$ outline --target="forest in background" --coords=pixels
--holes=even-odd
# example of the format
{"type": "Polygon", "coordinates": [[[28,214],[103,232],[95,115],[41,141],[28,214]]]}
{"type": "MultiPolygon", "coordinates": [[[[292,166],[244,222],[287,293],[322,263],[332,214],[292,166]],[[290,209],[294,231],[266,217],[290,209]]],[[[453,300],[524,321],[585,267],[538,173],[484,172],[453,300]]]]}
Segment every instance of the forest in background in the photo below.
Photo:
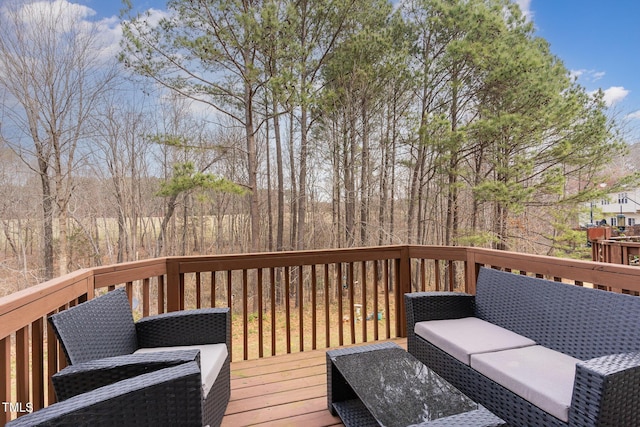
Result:
{"type": "MultiPolygon", "coordinates": [[[[626,147],[599,94],[590,94],[580,87],[513,2],[506,0],[409,0],[396,4],[379,0],[175,0],[167,2],[167,12],[151,11],[138,15],[125,9],[122,15],[122,34],[117,45],[67,2],[51,2],[52,8],[36,9],[23,2],[11,0],[4,5],[0,17],[0,196],[1,293],[9,293],[75,269],[160,256],[294,250],[396,244],[471,245],[562,256],[580,256],[585,242],[584,233],[574,230],[584,202],[597,198],[608,163],[624,154],[626,147]]],[[[636,175],[617,169],[619,183],[630,183],[636,175]]]]}

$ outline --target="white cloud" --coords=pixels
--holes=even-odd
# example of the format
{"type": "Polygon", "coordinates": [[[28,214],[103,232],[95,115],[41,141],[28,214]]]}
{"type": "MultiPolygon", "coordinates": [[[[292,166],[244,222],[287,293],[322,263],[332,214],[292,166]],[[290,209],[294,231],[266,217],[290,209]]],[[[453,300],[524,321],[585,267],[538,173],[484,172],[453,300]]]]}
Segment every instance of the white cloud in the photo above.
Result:
{"type": "Polygon", "coordinates": [[[621,86],[614,86],[602,91],[604,92],[604,96],[603,100],[608,107],[610,107],[621,101],[628,95],[630,91],[621,86]]]}
{"type": "Polygon", "coordinates": [[[120,21],[117,17],[99,19],[95,10],[89,7],[66,0],[55,0],[53,1],[39,1],[19,3],[15,3],[15,7],[11,8],[6,3],[0,7],[0,16],[9,22],[13,22],[16,31],[20,31],[26,38],[38,39],[43,29],[53,29],[60,39],[64,39],[65,35],[74,34],[92,39],[92,45],[98,58],[106,62],[112,61],[119,50],[119,43],[122,36],[122,31],[120,21]]]}
{"type": "Polygon", "coordinates": [[[570,70],[569,73],[570,78],[573,80],[577,80],[584,74],[585,70],[570,70]]]}
{"type": "Polygon", "coordinates": [[[533,15],[533,13],[530,7],[531,5],[531,0],[515,0],[514,2],[519,5],[520,8],[524,16],[530,21],[533,15]]]}
{"type": "Polygon", "coordinates": [[[577,70],[570,70],[569,73],[570,77],[575,80],[581,79],[586,82],[595,82],[603,78],[607,73],[603,71],[590,70],[584,69],[579,69],[577,70]]]}
{"type": "Polygon", "coordinates": [[[625,119],[632,120],[640,120],[640,110],[639,110],[625,116],[625,119]]]}
{"type": "Polygon", "coordinates": [[[30,21],[36,24],[40,21],[33,21],[33,19],[45,16],[66,17],[64,16],[79,18],[87,18],[95,15],[97,13],[92,9],[83,5],[68,2],[67,0],[56,0],[52,2],[46,1],[41,1],[25,4],[22,10],[22,18],[25,23],[30,21]]]}

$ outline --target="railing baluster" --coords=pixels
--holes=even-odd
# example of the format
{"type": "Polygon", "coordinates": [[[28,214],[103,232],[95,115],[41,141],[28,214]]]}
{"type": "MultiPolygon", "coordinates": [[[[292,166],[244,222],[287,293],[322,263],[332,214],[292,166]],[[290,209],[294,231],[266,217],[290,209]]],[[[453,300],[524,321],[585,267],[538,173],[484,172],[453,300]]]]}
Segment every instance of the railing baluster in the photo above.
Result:
{"type": "MultiPolygon", "coordinates": [[[[52,326],[47,321],[47,373],[48,371],[47,403],[51,404],[56,401],[55,392],[50,376],[57,372],[58,361],[57,342],[52,326]]],[[[47,315],[55,314],[53,312],[47,315]]]]}
{"type": "Polygon", "coordinates": [[[133,306],[133,282],[129,281],[130,282],[127,282],[125,286],[130,306],[133,306]]]}
{"type": "Polygon", "coordinates": [[[58,364],[58,368],[56,372],[63,369],[67,367],[68,365],[67,359],[65,355],[64,350],[61,343],[57,340],[56,339],[57,344],[57,348],[58,360],[57,359],[58,364]]]}
{"type": "Polygon", "coordinates": [[[378,260],[374,260],[374,280],[373,299],[374,321],[374,339],[376,342],[379,338],[379,323],[378,319],[379,305],[378,297],[380,277],[380,263],[378,260]]]}
{"type": "Polygon", "coordinates": [[[32,394],[33,398],[31,401],[34,410],[40,409],[44,407],[44,350],[43,346],[44,338],[44,329],[43,318],[39,318],[32,323],[31,328],[31,354],[32,394]]]}
{"type": "Polygon", "coordinates": [[[286,335],[286,346],[287,354],[291,353],[291,322],[290,299],[290,267],[286,266],[288,267],[284,267],[284,273],[285,289],[284,293],[285,307],[285,313],[286,335]]]}
{"type": "Polygon", "coordinates": [[[325,347],[330,348],[330,329],[331,331],[330,322],[330,289],[329,285],[330,277],[329,268],[329,264],[324,264],[324,299],[325,321],[325,347]]]}
{"type": "Polygon", "coordinates": [[[258,352],[259,358],[263,358],[264,354],[263,329],[263,272],[262,268],[257,268],[257,286],[258,318],[258,352]]]}
{"type": "Polygon", "coordinates": [[[142,295],[143,313],[143,317],[145,317],[149,316],[150,312],[150,278],[145,278],[144,280],[143,278],[142,291],[142,295]]]}
{"type": "Polygon", "coordinates": [[[211,274],[210,287],[210,307],[215,308],[216,306],[216,294],[217,280],[216,275],[217,277],[217,272],[212,270],[211,274]]]}
{"type": "Polygon", "coordinates": [[[242,312],[243,320],[243,341],[244,359],[247,360],[249,351],[248,346],[248,270],[243,268],[242,273],[242,306],[243,314],[242,312]]]}
{"type": "Polygon", "coordinates": [[[384,260],[384,273],[383,280],[385,288],[384,293],[385,291],[385,314],[384,314],[386,330],[386,338],[389,339],[391,335],[390,328],[390,304],[389,285],[390,281],[389,270],[389,260],[384,260]]]}
{"type": "Polygon", "coordinates": [[[455,273],[454,264],[452,260],[448,260],[448,267],[449,275],[448,273],[449,279],[449,291],[452,292],[455,290],[455,273]]]}
{"type": "MultiPolygon", "coordinates": [[[[227,269],[227,303],[233,315],[233,304],[232,283],[232,271],[227,269]]],[[[232,360],[233,342],[229,349],[229,353],[230,360],[232,360]]],[[[233,338],[233,323],[232,321],[230,327],[231,331],[231,335],[233,338]]]]}
{"type": "Polygon", "coordinates": [[[200,272],[196,272],[196,308],[199,309],[201,308],[201,276],[200,272]]]}
{"type": "Polygon", "coordinates": [[[395,327],[395,335],[398,335],[402,328],[400,324],[404,319],[399,318],[401,311],[401,297],[403,294],[403,284],[401,279],[402,259],[394,259],[394,295],[395,327]]]}
{"type": "Polygon", "coordinates": [[[367,329],[367,304],[368,300],[367,295],[367,262],[362,260],[361,267],[361,304],[362,306],[361,311],[362,333],[362,342],[368,342],[367,329]]]}
{"type": "Polygon", "coordinates": [[[342,263],[337,263],[336,276],[337,283],[336,283],[338,303],[338,309],[339,343],[340,347],[344,345],[344,340],[343,317],[343,303],[342,292],[343,288],[344,280],[342,276],[342,263]]]}
{"type": "MultiPolygon", "coordinates": [[[[9,336],[0,339],[0,400],[3,402],[12,402],[11,383],[11,337],[9,336]]],[[[10,420],[11,412],[3,410],[0,414],[0,424],[3,425],[10,420]]]]}
{"type": "Polygon", "coordinates": [[[434,259],[435,283],[435,291],[439,291],[441,287],[441,278],[440,263],[438,259],[434,259]]]}
{"type": "Polygon", "coordinates": [[[274,356],[276,355],[276,279],[275,268],[271,267],[269,270],[270,277],[270,281],[271,315],[271,355],[274,356]]]}
{"type": "Polygon", "coordinates": [[[185,307],[185,274],[183,273],[179,273],[179,309],[184,311],[185,307]]]}
{"type": "Polygon", "coordinates": [[[23,405],[30,401],[29,376],[29,326],[26,326],[16,331],[16,384],[16,402],[23,404],[23,405]]]}
{"type": "Polygon", "coordinates": [[[354,303],[355,305],[354,296],[354,290],[355,284],[354,275],[354,263],[350,261],[349,265],[348,282],[349,280],[348,287],[349,311],[349,321],[351,340],[351,344],[356,344],[355,327],[355,310],[354,303]]]}
{"type": "Polygon", "coordinates": [[[298,268],[298,288],[297,297],[298,305],[299,327],[299,351],[304,351],[304,290],[303,271],[303,267],[301,264],[298,268]]]}
{"type": "Polygon", "coordinates": [[[312,293],[311,297],[312,315],[311,323],[312,331],[312,348],[313,350],[317,349],[317,275],[316,266],[314,263],[311,267],[311,281],[312,293]]]}
{"type": "Polygon", "coordinates": [[[165,275],[161,275],[157,277],[157,292],[158,296],[157,301],[158,306],[157,309],[157,314],[161,314],[165,312],[165,275]]]}

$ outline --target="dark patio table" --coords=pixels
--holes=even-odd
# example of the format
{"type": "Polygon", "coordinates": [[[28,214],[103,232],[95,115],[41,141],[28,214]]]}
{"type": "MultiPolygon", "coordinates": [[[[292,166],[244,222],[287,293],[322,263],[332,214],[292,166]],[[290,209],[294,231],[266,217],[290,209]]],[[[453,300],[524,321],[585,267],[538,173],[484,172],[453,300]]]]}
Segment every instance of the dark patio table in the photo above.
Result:
{"type": "Polygon", "coordinates": [[[505,426],[505,422],[480,405],[470,399],[445,380],[400,347],[393,343],[381,343],[356,347],[327,351],[327,368],[328,406],[333,415],[338,415],[346,426],[382,426],[395,427],[418,426],[465,426],[476,427],[505,426]]]}

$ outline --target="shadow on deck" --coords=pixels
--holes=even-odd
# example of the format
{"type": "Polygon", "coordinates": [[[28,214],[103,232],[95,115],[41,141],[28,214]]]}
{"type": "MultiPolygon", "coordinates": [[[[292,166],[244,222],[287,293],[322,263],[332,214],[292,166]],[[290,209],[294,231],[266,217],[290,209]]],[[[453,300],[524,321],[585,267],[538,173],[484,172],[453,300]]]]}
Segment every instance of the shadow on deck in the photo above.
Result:
{"type": "MultiPolygon", "coordinates": [[[[326,357],[326,349],[317,350],[247,361],[231,363],[231,398],[222,425],[232,427],[253,425],[266,426],[303,426],[308,427],[342,425],[340,419],[331,415],[327,408],[326,357]]],[[[406,338],[391,340],[406,349],[406,338]]]]}

